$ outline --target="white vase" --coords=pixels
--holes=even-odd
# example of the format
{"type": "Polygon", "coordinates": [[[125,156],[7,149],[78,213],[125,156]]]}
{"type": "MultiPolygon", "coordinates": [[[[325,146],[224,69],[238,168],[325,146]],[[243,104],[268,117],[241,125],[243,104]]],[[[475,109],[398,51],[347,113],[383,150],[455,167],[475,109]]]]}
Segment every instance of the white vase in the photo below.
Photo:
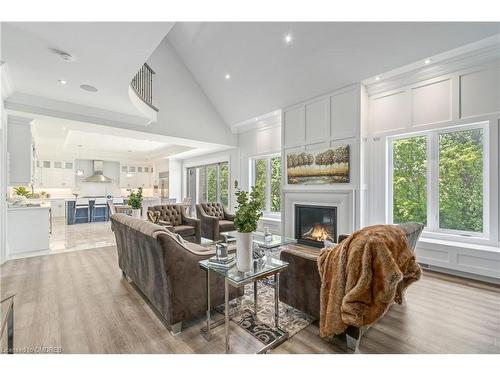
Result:
{"type": "Polygon", "coordinates": [[[141,219],[141,209],[133,209],[131,210],[132,214],[131,216],[136,219],[141,219]]]}
{"type": "Polygon", "coordinates": [[[253,265],[252,248],[252,233],[243,233],[237,232],[236,237],[236,263],[238,271],[243,272],[247,272],[251,270],[253,265]]]}

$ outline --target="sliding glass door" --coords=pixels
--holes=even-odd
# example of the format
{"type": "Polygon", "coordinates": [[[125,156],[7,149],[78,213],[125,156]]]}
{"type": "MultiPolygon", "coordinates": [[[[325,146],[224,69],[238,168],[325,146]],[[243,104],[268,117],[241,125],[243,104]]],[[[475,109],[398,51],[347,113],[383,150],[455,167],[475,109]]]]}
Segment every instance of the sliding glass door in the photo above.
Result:
{"type": "Polygon", "coordinates": [[[227,208],[229,204],[229,169],[228,162],[224,162],[193,167],[187,169],[187,195],[192,199],[192,207],[194,211],[195,204],[207,202],[217,202],[221,203],[227,208]]]}

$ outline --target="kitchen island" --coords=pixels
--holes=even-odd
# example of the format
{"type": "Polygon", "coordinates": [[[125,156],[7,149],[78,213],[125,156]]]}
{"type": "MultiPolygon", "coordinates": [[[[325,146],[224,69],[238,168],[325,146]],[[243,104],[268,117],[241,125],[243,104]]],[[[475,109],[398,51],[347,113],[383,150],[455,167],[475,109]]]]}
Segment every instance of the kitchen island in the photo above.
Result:
{"type": "MultiPolygon", "coordinates": [[[[96,198],[104,198],[102,197],[82,197],[89,199],[89,204],[90,208],[89,212],[84,209],[79,209],[77,213],[76,219],[74,221],[75,211],[75,207],[76,199],[66,199],[66,214],[67,224],[70,225],[81,223],[85,223],[90,222],[89,214],[94,218],[93,222],[98,222],[107,221],[107,218],[109,218],[109,206],[103,207],[94,207],[96,198]]],[[[124,204],[128,203],[127,202],[127,198],[124,198],[124,204]]]]}
{"type": "Polygon", "coordinates": [[[7,253],[8,259],[11,259],[24,256],[34,252],[45,251],[49,251],[50,214],[50,203],[30,206],[9,206],[7,209],[7,253]]]}

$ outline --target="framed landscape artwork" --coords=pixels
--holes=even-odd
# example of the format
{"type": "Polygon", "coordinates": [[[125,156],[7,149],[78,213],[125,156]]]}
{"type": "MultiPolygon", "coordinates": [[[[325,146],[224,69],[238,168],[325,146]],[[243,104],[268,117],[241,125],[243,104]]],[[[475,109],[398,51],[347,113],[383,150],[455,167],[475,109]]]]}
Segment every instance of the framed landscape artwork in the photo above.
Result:
{"type": "Polygon", "coordinates": [[[350,162],[349,145],[338,147],[320,151],[292,152],[287,154],[287,176],[288,184],[322,184],[345,183],[349,183],[349,166],[350,162]]]}

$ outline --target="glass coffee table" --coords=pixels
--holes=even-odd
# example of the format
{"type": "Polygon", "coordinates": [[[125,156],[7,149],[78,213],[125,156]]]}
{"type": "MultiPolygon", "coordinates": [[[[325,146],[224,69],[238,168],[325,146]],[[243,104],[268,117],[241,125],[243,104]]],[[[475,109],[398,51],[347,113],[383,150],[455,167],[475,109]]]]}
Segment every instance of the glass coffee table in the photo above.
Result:
{"type": "MultiPolygon", "coordinates": [[[[296,239],[289,237],[278,235],[273,234],[266,240],[265,236],[263,232],[252,232],[252,238],[253,244],[261,250],[267,252],[271,251],[275,251],[283,246],[290,244],[298,243],[296,239]]],[[[224,242],[230,242],[235,240],[237,231],[231,231],[229,232],[222,232],[221,236],[224,242]]]]}
{"type": "Polygon", "coordinates": [[[270,276],[274,276],[275,327],[284,334],[261,349],[258,353],[264,353],[283,342],[288,338],[288,333],[279,328],[279,307],[278,303],[279,289],[279,273],[287,268],[288,263],[271,257],[264,256],[263,258],[254,260],[252,270],[248,272],[240,272],[235,265],[228,269],[223,269],[209,263],[208,258],[199,262],[200,267],[206,271],[207,299],[207,316],[206,327],[201,330],[209,342],[211,338],[211,329],[223,324],[225,325],[225,352],[229,354],[229,285],[238,288],[253,282],[254,302],[254,313],[257,318],[258,294],[257,281],[270,276]],[[211,318],[210,275],[211,271],[223,277],[225,286],[224,313],[225,318],[211,324],[211,318]]]}

